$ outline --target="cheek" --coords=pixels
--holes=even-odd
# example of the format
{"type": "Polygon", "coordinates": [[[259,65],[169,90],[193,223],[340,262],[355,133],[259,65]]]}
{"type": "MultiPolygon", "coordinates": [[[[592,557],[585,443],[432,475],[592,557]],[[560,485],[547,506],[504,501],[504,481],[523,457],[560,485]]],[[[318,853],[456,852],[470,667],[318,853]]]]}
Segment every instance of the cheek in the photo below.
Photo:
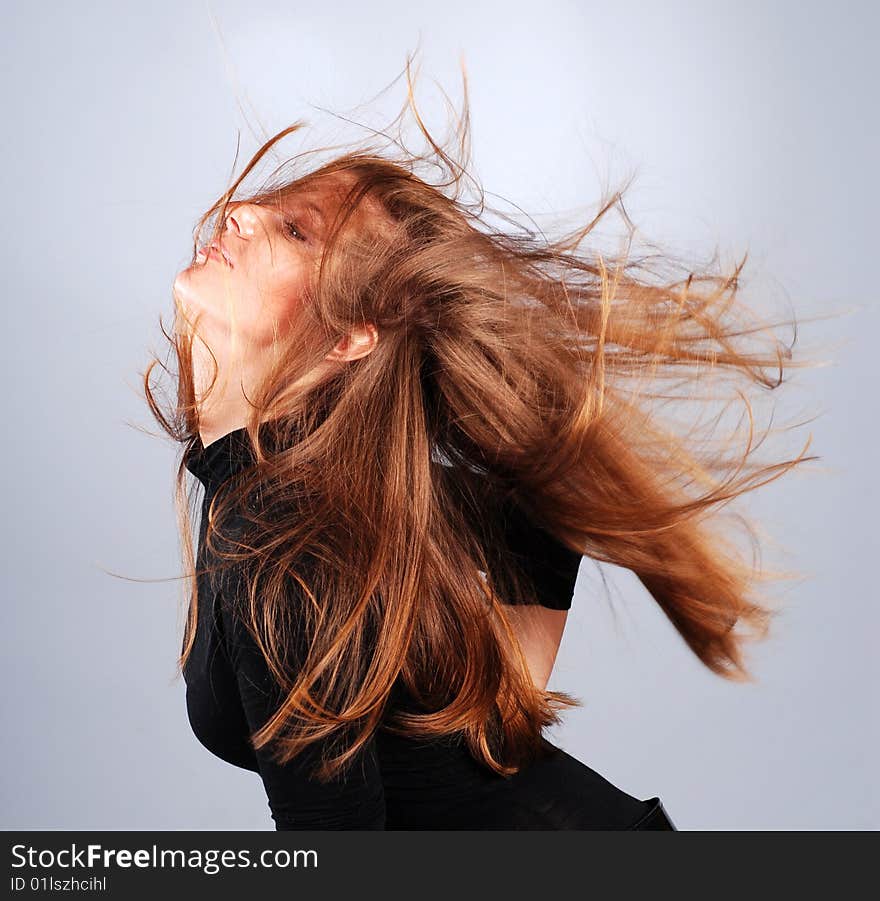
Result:
{"type": "Polygon", "coordinates": [[[244,306],[248,308],[242,311],[242,328],[247,327],[254,341],[265,346],[276,340],[284,338],[293,326],[302,308],[306,285],[300,267],[275,274],[271,279],[264,282],[260,290],[254,292],[244,306]]]}

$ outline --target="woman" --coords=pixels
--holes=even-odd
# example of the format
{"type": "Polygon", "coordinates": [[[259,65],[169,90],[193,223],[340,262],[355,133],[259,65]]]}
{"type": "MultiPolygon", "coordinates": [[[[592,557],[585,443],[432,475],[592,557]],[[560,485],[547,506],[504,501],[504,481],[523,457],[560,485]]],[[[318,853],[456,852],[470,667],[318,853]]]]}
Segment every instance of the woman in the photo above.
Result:
{"type": "MultiPolygon", "coordinates": [[[[365,150],[342,154],[306,172],[233,200],[237,188],[269,149],[299,125],[283,130],[260,149],[234,184],[202,217],[196,233],[216,214],[215,230],[175,281],[178,400],[172,415],[161,414],[144,377],[148,400],[164,428],[185,446],[178,476],[182,500],[186,468],[204,488],[196,559],[184,541],[192,588],[181,659],[190,723],[199,740],[221,758],[261,774],[276,829],[676,829],[657,796],[638,800],[546,740],[543,732],[576,697],[546,688],[569,610],[582,554],[634,570],[702,663],[726,679],[748,679],[738,625],[765,635],[771,611],[750,594],[760,575],[722,542],[709,513],[808,458],[757,466],[749,444],[739,460],[722,449],[699,456],[694,437],[662,421],[681,386],[686,410],[714,372],[771,388],[780,382],[765,373],[791,354],[771,335],[768,349],[736,300],[737,276],[694,275],[655,284],[624,256],[613,262],[579,248],[596,221],[556,241],[486,228],[484,197],[470,205],[461,198],[467,168],[435,143],[416,114],[431,156],[365,150]],[[414,173],[420,162],[440,163],[450,178],[436,185],[414,173]]],[[[462,151],[467,141],[467,109],[458,135],[462,151]]],[[[189,508],[181,503],[184,534],[189,534],[189,508]]]]}

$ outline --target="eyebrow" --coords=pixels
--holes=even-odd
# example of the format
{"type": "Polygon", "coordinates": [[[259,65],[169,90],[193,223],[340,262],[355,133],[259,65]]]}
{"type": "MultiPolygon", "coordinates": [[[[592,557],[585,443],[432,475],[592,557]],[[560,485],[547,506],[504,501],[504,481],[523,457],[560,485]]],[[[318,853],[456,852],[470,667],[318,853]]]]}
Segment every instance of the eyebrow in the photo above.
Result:
{"type": "Polygon", "coordinates": [[[323,213],[319,206],[313,202],[308,200],[300,200],[299,202],[308,210],[312,213],[312,218],[316,219],[320,226],[324,229],[326,229],[326,221],[323,213]]]}

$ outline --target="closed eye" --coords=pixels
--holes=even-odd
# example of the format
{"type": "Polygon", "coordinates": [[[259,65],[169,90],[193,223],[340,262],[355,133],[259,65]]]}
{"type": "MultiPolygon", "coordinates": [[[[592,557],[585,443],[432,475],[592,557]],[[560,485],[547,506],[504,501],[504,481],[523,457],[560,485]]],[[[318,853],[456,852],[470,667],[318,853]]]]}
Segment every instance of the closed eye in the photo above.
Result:
{"type": "Polygon", "coordinates": [[[306,241],[306,236],[300,231],[298,224],[293,220],[285,217],[284,222],[284,226],[286,231],[298,240],[306,241]]]}

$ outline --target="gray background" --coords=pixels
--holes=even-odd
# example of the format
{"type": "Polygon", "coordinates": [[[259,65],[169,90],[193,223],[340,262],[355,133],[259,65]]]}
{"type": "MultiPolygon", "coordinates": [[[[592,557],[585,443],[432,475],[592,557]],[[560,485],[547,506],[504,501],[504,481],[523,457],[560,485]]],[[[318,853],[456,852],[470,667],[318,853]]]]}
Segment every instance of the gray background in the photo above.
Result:
{"type": "MultiPolygon", "coordinates": [[[[433,78],[458,102],[457,56],[463,51],[470,75],[475,165],[486,187],[539,216],[594,204],[601,184],[638,169],[626,208],[644,234],[684,252],[707,253],[718,243],[727,262],[749,248],[747,275],[772,300],[787,297],[801,317],[849,308],[856,312],[802,328],[802,347],[832,347],[832,365],[800,374],[779,398],[782,413],[817,412],[811,450],[823,456],[823,471],[796,473],[769,487],[749,504],[789,556],[767,558],[808,572],[786,595],[788,611],[774,638],[751,651],[757,685],[729,684],[700,666],[629,572],[613,571],[614,605],[610,608],[593,567],[585,561],[552,685],[586,700],[553,736],[563,747],[639,798],[660,795],[680,829],[872,829],[877,827],[876,587],[877,299],[868,259],[876,243],[878,128],[875,105],[877,6],[871,3],[717,2],[371,3],[167,2],[4,4],[1,30],[5,134],[2,165],[6,350],[3,355],[6,434],[2,459],[8,513],[4,521],[2,827],[92,829],[272,828],[260,778],[216,759],[197,743],[186,721],[183,682],[173,680],[181,623],[178,557],[171,489],[176,447],[156,437],[138,385],[150,348],[165,352],[157,315],[170,324],[172,277],[188,261],[194,217],[225,185],[241,129],[243,162],[257,146],[248,124],[271,133],[299,117],[314,120],[309,103],[343,111],[367,100],[393,79],[421,38],[420,100],[432,128],[445,125],[433,78]]],[[[389,94],[394,106],[404,99],[400,83],[389,94]]]]}

